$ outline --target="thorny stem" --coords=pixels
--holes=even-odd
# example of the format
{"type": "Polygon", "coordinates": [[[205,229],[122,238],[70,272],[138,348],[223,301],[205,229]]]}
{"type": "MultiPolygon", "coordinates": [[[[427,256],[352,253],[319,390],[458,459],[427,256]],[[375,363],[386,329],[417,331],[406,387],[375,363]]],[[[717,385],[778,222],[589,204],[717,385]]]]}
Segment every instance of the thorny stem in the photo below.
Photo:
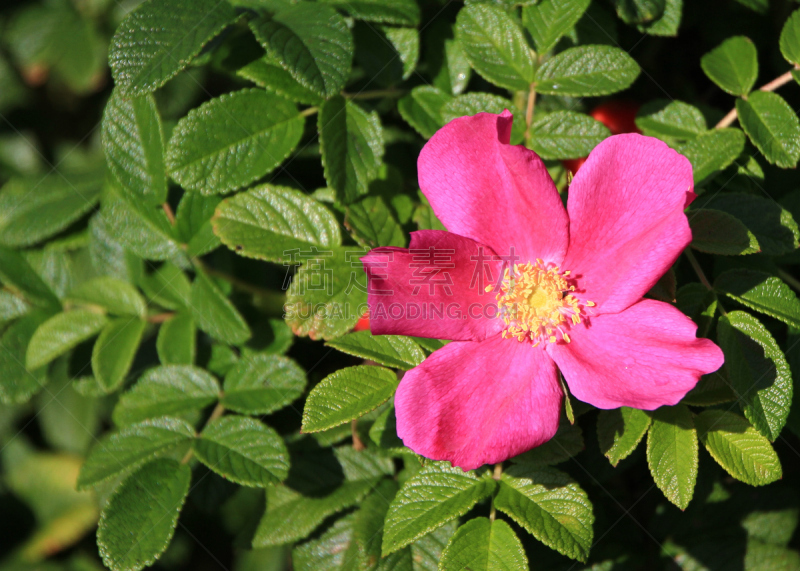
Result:
{"type": "MultiPolygon", "coordinates": [[[[787,72],[771,81],[759,88],[760,91],[774,91],[787,83],[791,82],[793,78],[792,71],[798,69],[797,65],[794,69],[787,72]]],[[[737,118],[737,111],[735,107],[714,127],[718,129],[727,127],[733,123],[737,118]]]]}
{"type": "Polygon", "coordinates": [[[162,208],[166,215],[170,225],[175,225],[176,220],[173,212],[170,206],[167,202],[162,203],[162,208]]]}
{"type": "Polygon", "coordinates": [[[209,276],[217,277],[231,284],[234,288],[260,298],[262,303],[258,306],[268,308],[273,306],[282,310],[285,299],[284,293],[256,286],[229,274],[215,269],[208,266],[198,258],[193,258],[192,263],[199,269],[209,276]]]}
{"type": "Polygon", "coordinates": [[[695,257],[689,248],[685,248],[684,252],[692,267],[699,278],[701,283],[710,291],[714,291],[712,286],[706,277],[703,271],[695,257]]]}
{"type": "MultiPolygon", "coordinates": [[[[215,407],[212,412],[205,424],[204,428],[222,416],[225,411],[225,407],[220,401],[215,407]]],[[[186,464],[190,461],[193,456],[193,450],[194,449],[190,448],[180,462],[182,464],[186,464]]]]}
{"type": "Polygon", "coordinates": [[[784,270],[780,269],[779,268],[778,273],[781,278],[790,285],[797,290],[800,291],[800,281],[784,270]]]}
{"type": "Polygon", "coordinates": [[[152,323],[163,323],[173,318],[176,312],[164,312],[147,317],[147,322],[152,323]]]}
{"type": "Polygon", "coordinates": [[[358,434],[357,427],[357,419],[351,420],[351,434],[353,442],[353,448],[357,451],[363,451],[366,447],[363,443],[358,434]]]}
{"type": "Polygon", "coordinates": [[[405,90],[389,89],[379,90],[365,91],[353,94],[343,93],[341,94],[347,99],[372,99],[386,97],[401,97],[407,93],[405,90]]]}
{"type": "MultiPolygon", "coordinates": [[[[502,473],[502,462],[495,464],[492,476],[494,480],[499,481],[501,477],[502,473]]],[[[490,521],[494,521],[496,516],[496,509],[492,500],[491,509],[489,519],[490,517],[490,521]]]]}
{"type": "MultiPolygon", "coordinates": [[[[683,251],[701,282],[709,291],[713,292],[713,287],[705,275],[702,269],[691,250],[688,247],[683,251]]],[[[722,315],[728,315],[718,300],[717,306],[722,315]]]]}
{"type": "Polygon", "coordinates": [[[536,96],[535,85],[531,84],[528,96],[526,114],[526,122],[525,141],[529,140],[530,136],[530,129],[534,113],[536,96]]]}

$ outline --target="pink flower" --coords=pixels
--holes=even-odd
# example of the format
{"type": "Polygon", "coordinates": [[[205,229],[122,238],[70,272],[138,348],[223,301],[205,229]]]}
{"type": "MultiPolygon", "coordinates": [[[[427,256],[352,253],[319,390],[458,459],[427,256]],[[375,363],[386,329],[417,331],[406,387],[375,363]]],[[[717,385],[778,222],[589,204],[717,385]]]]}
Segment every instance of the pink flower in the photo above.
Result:
{"type": "Polygon", "coordinates": [[[423,148],[418,161],[420,187],[448,231],[414,231],[409,249],[386,247],[374,249],[362,259],[368,276],[372,334],[398,334],[454,340],[403,376],[395,397],[398,434],[407,446],[421,455],[469,469],[504,460],[550,440],[557,430],[563,396],[557,368],[575,397],[604,410],[624,406],[649,410],[678,403],[703,375],[719,369],[724,359],[721,351],[711,340],[695,338],[696,325],[671,304],[641,298],[669,268],[692,239],[684,208],[695,196],[690,161],[656,139],[635,134],[611,136],[596,147],[571,183],[566,209],[540,157],[522,146],[509,146],[512,117],[507,110],[501,115],[484,113],[456,119],[437,132],[423,148]]]}

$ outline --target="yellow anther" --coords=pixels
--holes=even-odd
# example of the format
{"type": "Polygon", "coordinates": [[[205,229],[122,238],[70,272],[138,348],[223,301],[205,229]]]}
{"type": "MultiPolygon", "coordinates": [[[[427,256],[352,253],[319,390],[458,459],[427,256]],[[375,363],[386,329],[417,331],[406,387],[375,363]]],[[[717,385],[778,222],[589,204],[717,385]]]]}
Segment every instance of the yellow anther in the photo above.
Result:
{"type": "Polygon", "coordinates": [[[519,341],[530,341],[534,347],[545,341],[552,343],[562,340],[569,343],[571,339],[565,330],[581,322],[583,306],[595,306],[593,302],[582,302],[572,294],[576,288],[568,279],[569,271],[561,272],[559,267],[555,266],[548,267],[540,258],[534,262],[520,263],[504,270],[502,282],[499,287],[487,286],[486,291],[496,291],[496,298],[501,318],[506,326],[502,334],[503,338],[515,338],[519,341]]]}

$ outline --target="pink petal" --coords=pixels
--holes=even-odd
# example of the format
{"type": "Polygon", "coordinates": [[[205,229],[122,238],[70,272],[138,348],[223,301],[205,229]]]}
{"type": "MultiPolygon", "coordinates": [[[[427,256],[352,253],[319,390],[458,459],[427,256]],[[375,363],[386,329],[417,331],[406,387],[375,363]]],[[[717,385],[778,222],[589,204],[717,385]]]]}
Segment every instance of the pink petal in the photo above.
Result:
{"type": "Polygon", "coordinates": [[[597,313],[615,313],[623,310],[639,300],[656,282],[675,261],[681,252],[691,242],[691,232],[683,209],[694,196],[691,164],[687,159],[657,139],[636,134],[623,134],[607,138],[594,149],[574,179],[569,190],[570,246],[562,267],[579,280],[580,297],[597,303],[597,313]]]}
{"type": "Polygon", "coordinates": [[[465,470],[502,461],[539,445],[552,438],[558,427],[562,395],[553,362],[543,349],[497,336],[481,342],[453,342],[436,351],[420,365],[405,374],[398,388],[395,399],[398,435],[409,448],[426,457],[437,460],[447,460],[465,470]]]}
{"type": "Polygon", "coordinates": [[[548,343],[547,352],[556,361],[574,397],[602,409],[610,409],[625,406],[649,410],[678,403],[688,391],[693,388],[701,376],[715,371],[723,365],[724,357],[721,350],[711,340],[694,337],[697,327],[694,322],[674,307],[666,303],[652,300],[643,300],[620,313],[602,315],[591,318],[588,327],[579,326],[570,331],[571,343],[548,343]]]}
{"type": "Polygon", "coordinates": [[[500,255],[507,256],[513,253],[520,256],[523,262],[538,258],[558,264],[562,262],[568,243],[568,220],[560,196],[541,159],[534,152],[523,147],[509,145],[512,117],[506,110],[502,115],[483,113],[453,120],[437,132],[422,149],[418,162],[420,188],[430,202],[436,214],[448,230],[491,246],[500,255]]]}
{"type": "Polygon", "coordinates": [[[372,250],[362,260],[368,279],[368,300],[371,330],[374,335],[391,334],[457,340],[480,340],[502,331],[503,321],[496,317],[497,309],[494,295],[485,291],[486,286],[495,284],[500,277],[501,262],[489,247],[450,232],[434,230],[412,232],[410,248],[383,247],[372,250]]]}

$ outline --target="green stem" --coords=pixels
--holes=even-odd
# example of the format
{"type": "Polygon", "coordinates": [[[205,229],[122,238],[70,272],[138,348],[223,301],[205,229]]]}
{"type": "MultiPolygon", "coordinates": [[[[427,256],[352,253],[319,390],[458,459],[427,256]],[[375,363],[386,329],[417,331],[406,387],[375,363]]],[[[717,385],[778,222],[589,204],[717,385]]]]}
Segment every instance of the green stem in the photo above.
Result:
{"type": "MultiPolygon", "coordinates": [[[[501,463],[497,463],[494,467],[492,476],[494,480],[499,481],[502,475],[502,461],[501,463]]],[[[496,510],[493,499],[492,501],[490,515],[489,517],[490,521],[494,521],[496,516],[496,510]]]]}
{"type": "Polygon", "coordinates": [[[350,94],[342,92],[342,94],[345,98],[350,100],[359,99],[373,99],[385,97],[401,97],[407,93],[405,90],[389,89],[379,90],[365,91],[353,94],[350,94]]]}
{"type": "Polygon", "coordinates": [[[263,310],[269,313],[273,313],[282,314],[285,301],[285,293],[259,287],[231,275],[208,266],[198,258],[193,258],[192,261],[196,268],[200,270],[207,275],[219,278],[231,284],[234,288],[252,295],[258,298],[258,307],[263,310]]]}
{"type": "Polygon", "coordinates": [[[526,121],[525,142],[529,141],[530,137],[530,130],[534,114],[536,97],[535,84],[531,84],[530,86],[527,103],[526,116],[526,121]]]}
{"type": "MultiPolygon", "coordinates": [[[[225,410],[224,405],[220,402],[218,402],[203,427],[203,429],[219,418],[224,414],[225,410]]],[[[182,464],[186,464],[192,459],[194,451],[190,448],[180,462],[182,464]]]]}
{"type": "Polygon", "coordinates": [[[684,251],[684,253],[701,282],[709,291],[713,291],[713,287],[708,280],[705,275],[701,267],[688,246],[684,251]]]}
{"type": "Polygon", "coordinates": [[[781,279],[782,279],[796,290],[800,291],[800,280],[798,280],[790,274],[784,270],[780,269],[779,268],[778,273],[781,279]]]}

